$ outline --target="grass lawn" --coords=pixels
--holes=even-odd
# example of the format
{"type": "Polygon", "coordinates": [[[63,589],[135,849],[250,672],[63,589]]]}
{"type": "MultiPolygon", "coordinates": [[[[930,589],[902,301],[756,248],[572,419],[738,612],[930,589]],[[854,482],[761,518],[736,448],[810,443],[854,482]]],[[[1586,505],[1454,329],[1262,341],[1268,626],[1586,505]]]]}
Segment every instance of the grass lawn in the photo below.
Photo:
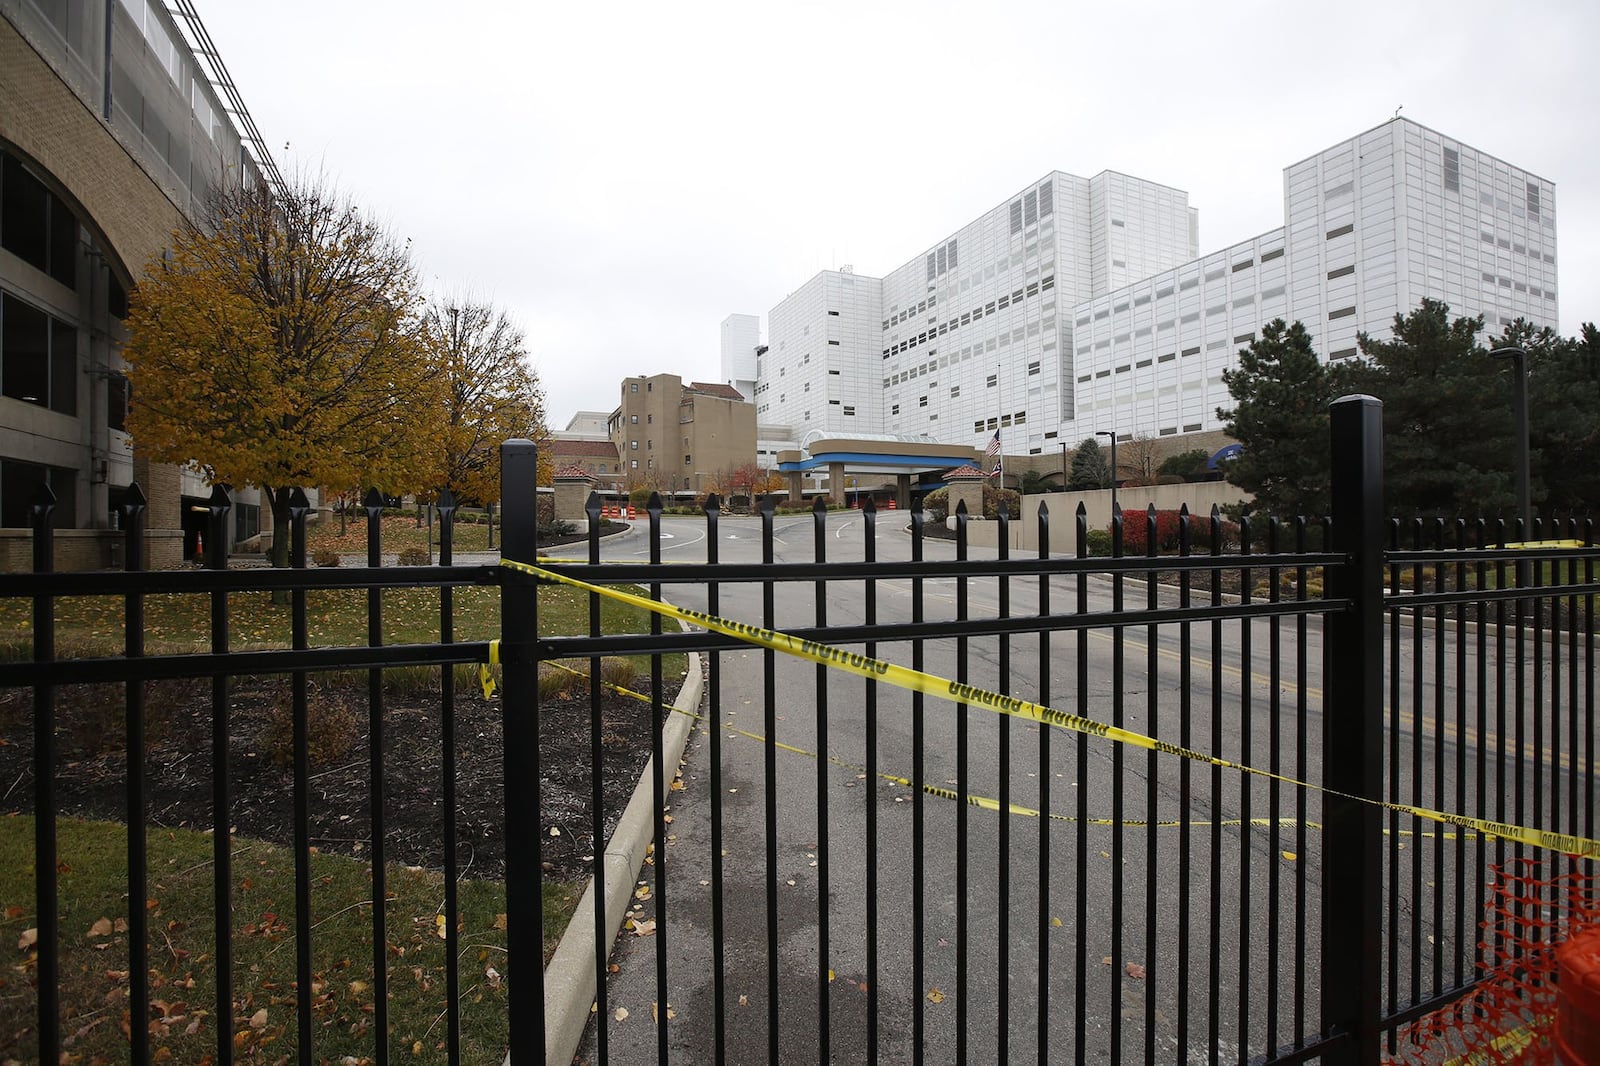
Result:
{"type": "MultiPolygon", "coordinates": [[[[62,1033],[76,1062],[127,1062],[128,975],[125,826],[115,822],[59,821],[62,1033]]],[[[216,1042],[211,846],[207,834],[163,829],[149,831],[151,1036],[156,1061],[202,1062],[216,1042]]],[[[293,852],[271,843],[238,837],[235,843],[233,932],[236,1016],[227,1020],[238,1058],[277,1062],[296,1054],[293,852]]],[[[315,1050],[318,1061],[369,1061],[376,1037],[370,1030],[372,996],[370,872],[361,860],[319,853],[313,856],[315,1050]]],[[[395,866],[389,876],[390,1047],[398,1054],[437,1060],[444,1040],[445,991],[442,875],[437,871],[395,866]]],[[[0,958],[0,1064],[37,1058],[32,961],[27,932],[35,926],[32,818],[0,816],[0,958]]],[[[476,880],[460,884],[463,1061],[499,1062],[506,1023],[503,883],[476,880]]],[[[109,656],[122,653],[121,597],[66,597],[55,602],[59,657],[109,656]]],[[[209,604],[206,596],[160,595],[146,597],[146,641],[151,654],[208,650],[209,604]]],[[[325,590],[308,593],[312,647],[366,644],[366,593],[360,590],[325,590]]],[[[231,643],[237,649],[288,647],[290,608],[273,605],[267,592],[230,594],[231,643]]],[[[383,591],[384,643],[437,641],[441,592],[434,588],[383,591]]],[[[464,586],[455,590],[455,639],[481,640],[499,636],[500,589],[464,586]]],[[[588,632],[588,595],[548,585],[538,589],[541,633],[555,635],[588,632]]],[[[30,604],[0,600],[0,661],[31,657],[30,604]]],[[[546,885],[545,935],[552,949],[577,902],[582,883],[546,885]]],[[[649,632],[648,611],[604,601],[601,628],[608,633],[649,632]]],[[[687,664],[682,655],[665,658],[664,676],[680,677],[687,664]]],[[[635,657],[636,668],[648,671],[648,657],[635,657]]]]}
{"type": "MultiPolygon", "coordinates": [[[[58,655],[63,658],[121,654],[123,642],[123,598],[76,596],[57,599],[55,616],[58,655]]],[[[162,594],[145,597],[147,652],[153,654],[209,651],[209,597],[201,595],[162,594]]],[[[307,593],[309,638],[311,647],[367,644],[366,592],[359,590],[312,590],[307,593]]],[[[269,592],[248,592],[229,595],[230,641],[235,650],[290,647],[290,606],[273,604],[269,592]]],[[[387,644],[433,642],[439,637],[440,589],[401,589],[383,591],[383,641],[387,644]]],[[[475,585],[454,590],[454,638],[459,642],[491,639],[500,636],[500,589],[475,585]]],[[[588,594],[563,586],[542,586],[538,591],[540,632],[547,636],[588,633],[588,594]]],[[[0,601],[0,661],[31,657],[31,604],[23,599],[0,601]]],[[[601,628],[604,633],[649,633],[649,612],[604,599],[601,606],[601,628]]],[[[684,669],[681,655],[663,663],[670,677],[684,669]]],[[[647,660],[639,660],[640,670],[649,669],[647,660]]]]}
{"type": "MultiPolygon", "coordinates": [[[[125,900],[126,829],[120,824],[62,819],[59,826],[62,1027],[66,1049],[83,1062],[127,1062],[129,983],[125,900]]],[[[148,835],[150,967],[153,1019],[149,1028],[154,1061],[201,1062],[216,1043],[211,837],[190,831],[151,830],[148,835]]],[[[236,837],[233,863],[235,1016],[227,1021],[239,1058],[275,1061],[296,1051],[294,860],[289,849],[236,837]]],[[[313,983],[316,1053],[319,1061],[366,1061],[374,1052],[369,865],[336,855],[312,855],[313,983]]],[[[391,1046],[398,1054],[435,1059],[444,1043],[446,999],[441,876],[432,870],[390,868],[388,916],[391,1046]]],[[[464,881],[459,884],[460,1004],[464,1062],[500,1061],[506,1025],[504,889],[498,882],[464,881]]],[[[19,946],[34,925],[33,818],[18,816],[0,820],[0,950],[9,962],[0,978],[0,1060],[36,1061],[37,1049],[31,952],[19,946]]],[[[546,885],[545,936],[558,937],[582,886],[546,885]]]]}
{"type": "MultiPolygon", "coordinates": [[[[364,555],[366,551],[366,515],[358,511],[347,516],[344,536],[340,535],[341,524],[337,514],[330,514],[308,527],[307,550],[309,555],[321,550],[331,550],[339,553],[364,555]]],[[[429,530],[426,518],[420,527],[413,515],[385,515],[381,520],[382,548],[387,553],[397,553],[409,547],[426,548],[429,542],[429,530]]],[[[456,552],[488,550],[488,523],[456,521],[453,532],[453,547],[456,552]]],[[[439,534],[439,521],[436,513],[432,535],[436,553],[439,534]]],[[[495,518],[495,549],[500,545],[500,521],[498,513],[495,518]]]]}

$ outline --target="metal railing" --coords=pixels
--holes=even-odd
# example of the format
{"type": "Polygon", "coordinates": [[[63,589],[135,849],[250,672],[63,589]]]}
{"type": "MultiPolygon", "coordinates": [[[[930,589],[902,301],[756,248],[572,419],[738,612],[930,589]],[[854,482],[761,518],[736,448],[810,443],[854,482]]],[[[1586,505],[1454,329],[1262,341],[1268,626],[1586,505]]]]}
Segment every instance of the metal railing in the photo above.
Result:
{"type": "MultiPolygon", "coordinates": [[[[1593,837],[1596,544],[1590,521],[1553,531],[1582,545],[1515,549],[1520,528],[1389,520],[1382,512],[1380,408],[1359,397],[1335,404],[1333,517],[1288,523],[1126,513],[1113,519],[1111,556],[1095,556],[1081,507],[1062,538],[1047,506],[1037,512],[1038,553],[971,550],[962,510],[945,537],[922,509],[779,515],[771,498],[751,517],[724,516],[714,496],[700,519],[668,519],[655,498],[623,550],[601,542],[599,500],[590,500],[585,562],[540,562],[534,494],[507,490],[503,559],[544,570],[452,565],[451,506],[442,507],[440,567],[380,567],[379,498],[369,497],[368,567],[305,569],[304,499],[296,501],[291,570],[233,570],[219,551],[201,572],[144,572],[140,497],[125,508],[126,571],[51,574],[48,501],[35,508],[35,574],[0,576],[0,597],[33,601],[33,662],[7,664],[4,685],[32,687],[39,1056],[59,1055],[53,698],[57,685],[90,680],[125,684],[128,752],[142,751],[142,680],[190,675],[211,679],[215,916],[230,921],[228,730],[230,677],[286,672],[293,690],[297,914],[308,914],[306,679],[318,670],[368,670],[373,899],[384,891],[383,669],[406,663],[440,667],[444,841],[455,841],[453,664],[486,662],[489,643],[453,641],[451,589],[471,584],[501,587],[509,1045],[516,1061],[540,1061],[551,1037],[544,970],[513,965],[543,955],[542,665],[587,663],[594,903],[572,921],[593,931],[590,1061],[1235,1061],[1375,1063],[1404,1023],[1471,990],[1484,959],[1475,942],[1486,864],[1537,850],[1446,828],[1357,797],[1593,837]],[[649,657],[651,854],[630,913],[654,932],[612,940],[620,915],[606,905],[602,656],[649,657]],[[58,660],[52,602],[69,594],[125,597],[123,656],[58,660]],[[208,594],[212,604],[209,654],[145,655],[142,610],[150,594],[208,594]],[[284,589],[294,602],[291,649],[230,651],[228,593],[284,589]],[[367,590],[370,638],[364,647],[311,648],[304,597],[323,587],[367,590]],[[698,738],[674,766],[662,738],[672,714],[662,657],[689,651],[707,656],[698,738]],[[411,584],[442,588],[437,643],[382,645],[381,591],[411,584]],[[698,624],[603,634],[600,610],[617,584],[691,611],[698,624]],[[537,588],[555,579],[589,582],[587,632],[540,636],[537,588]],[[783,634],[884,668],[863,676],[750,641],[749,633],[783,634]]],[[[296,924],[296,1055],[314,1062],[310,923],[296,924]]],[[[374,1059],[387,1061],[383,907],[373,913],[374,1059]]],[[[449,920],[446,1057],[460,1062],[456,923],[449,920]]],[[[534,446],[510,441],[502,449],[504,485],[534,484],[534,446]]],[[[235,1017],[228,938],[218,938],[216,1018],[235,1017]]],[[[125,821],[145,823],[141,760],[130,757],[125,821]]],[[[150,929],[129,906],[130,971],[143,974],[150,929]]],[[[147,858],[129,833],[128,899],[144,899],[147,858]]],[[[441,846],[446,916],[457,913],[454,847],[441,846]]],[[[207,544],[226,544],[227,497],[216,494],[207,544]]],[[[151,991],[132,981],[131,1017],[148,1017],[151,991]]],[[[234,1061],[227,1026],[219,1026],[215,1062],[234,1061]]]]}

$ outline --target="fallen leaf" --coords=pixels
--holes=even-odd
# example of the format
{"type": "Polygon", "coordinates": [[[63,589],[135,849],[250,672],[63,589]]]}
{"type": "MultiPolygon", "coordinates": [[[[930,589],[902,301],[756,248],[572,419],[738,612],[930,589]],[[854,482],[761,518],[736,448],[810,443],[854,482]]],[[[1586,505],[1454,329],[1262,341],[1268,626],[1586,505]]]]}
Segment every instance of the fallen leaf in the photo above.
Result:
{"type": "Polygon", "coordinates": [[[624,1007],[617,1007],[614,1013],[615,1020],[619,1022],[625,1021],[629,1016],[629,1011],[624,1007]]]}
{"type": "Polygon", "coordinates": [[[1146,968],[1141,964],[1129,962],[1126,966],[1126,972],[1130,978],[1141,979],[1146,978],[1146,968]]]}
{"type": "Polygon", "coordinates": [[[1102,965],[1109,966],[1112,964],[1112,957],[1108,955],[1103,957],[1102,961],[1102,965]]]}
{"type": "Polygon", "coordinates": [[[26,950],[36,943],[38,936],[38,932],[37,928],[31,928],[23,931],[20,936],[18,942],[18,946],[19,950],[26,950]]]}
{"type": "Polygon", "coordinates": [[[652,936],[656,929],[656,922],[653,918],[644,921],[635,923],[632,931],[636,937],[652,936]]]}
{"type": "Polygon", "coordinates": [[[928,1000],[936,1004],[943,1002],[944,995],[939,988],[935,986],[930,989],[927,995],[928,1000]]]}
{"type": "Polygon", "coordinates": [[[252,1029],[260,1030],[265,1028],[268,1018],[268,1012],[266,1008],[261,1008],[253,1014],[248,1023],[252,1029]]]}
{"type": "Polygon", "coordinates": [[[749,1004],[748,995],[740,994],[738,1001],[738,1005],[741,1007],[747,1007],[749,1004]]]}
{"type": "Polygon", "coordinates": [[[507,929],[507,913],[498,913],[493,924],[494,929],[503,931],[507,929]]]}
{"type": "Polygon", "coordinates": [[[651,897],[651,889],[648,885],[644,885],[637,888],[634,893],[635,898],[642,901],[647,900],[651,897]]]}
{"type": "Polygon", "coordinates": [[[435,914],[435,928],[437,936],[441,939],[445,939],[447,935],[447,920],[444,914],[435,914]]]}
{"type": "Polygon", "coordinates": [[[113,927],[110,919],[106,917],[101,917],[92,925],[87,934],[88,936],[101,937],[110,935],[113,927]]]}
{"type": "Polygon", "coordinates": [[[830,968],[828,971],[828,982],[833,983],[836,978],[836,974],[834,969],[830,968]]]}
{"type": "Polygon", "coordinates": [[[1281,853],[1284,859],[1291,862],[1296,861],[1297,857],[1296,853],[1286,850],[1281,853]]]}
{"type": "Polygon", "coordinates": [[[1063,921],[1058,917],[1053,917],[1051,920],[1052,927],[1057,928],[1063,927],[1063,921]]]}

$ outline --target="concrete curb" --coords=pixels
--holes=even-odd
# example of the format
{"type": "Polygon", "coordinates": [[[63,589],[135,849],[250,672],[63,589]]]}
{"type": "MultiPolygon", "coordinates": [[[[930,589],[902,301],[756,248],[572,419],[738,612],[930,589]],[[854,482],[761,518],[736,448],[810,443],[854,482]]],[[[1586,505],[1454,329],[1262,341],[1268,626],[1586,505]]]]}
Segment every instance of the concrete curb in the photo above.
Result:
{"type": "MultiPolygon", "coordinates": [[[[582,898],[545,971],[546,1063],[567,1063],[573,1059],[590,1017],[596,991],[594,926],[594,880],[591,876],[582,898]]],[[[606,888],[605,923],[607,934],[607,957],[624,919],[654,829],[652,763],[648,761],[602,857],[606,888]]],[[[694,719],[689,716],[699,704],[704,684],[700,656],[689,652],[688,672],[672,711],[665,724],[661,749],[669,782],[684,752],[694,719]]],[[[504,1064],[511,1066],[509,1053],[504,1064]]]]}

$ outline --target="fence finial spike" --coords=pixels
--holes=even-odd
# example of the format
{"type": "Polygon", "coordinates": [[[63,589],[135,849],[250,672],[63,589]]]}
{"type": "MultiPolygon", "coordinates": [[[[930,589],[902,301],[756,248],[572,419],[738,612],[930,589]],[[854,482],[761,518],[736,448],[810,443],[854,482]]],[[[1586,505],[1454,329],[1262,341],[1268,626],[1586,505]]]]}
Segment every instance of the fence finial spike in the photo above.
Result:
{"type": "Polygon", "coordinates": [[[139,507],[147,504],[147,498],[137,481],[132,481],[124,494],[125,506],[139,507]]]}
{"type": "Polygon", "coordinates": [[[362,500],[362,504],[365,509],[372,510],[381,510],[384,505],[384,494],[375,486],[369,488],[362,500]]]}

